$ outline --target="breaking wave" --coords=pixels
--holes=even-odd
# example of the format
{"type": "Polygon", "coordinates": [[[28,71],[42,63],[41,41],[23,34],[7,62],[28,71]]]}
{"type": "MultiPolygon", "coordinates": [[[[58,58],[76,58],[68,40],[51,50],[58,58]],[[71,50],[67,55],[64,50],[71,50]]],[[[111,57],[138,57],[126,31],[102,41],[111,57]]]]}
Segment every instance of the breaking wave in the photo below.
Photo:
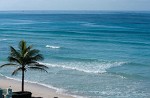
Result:
{"type": "Polygon", "coordinates": [[[107,69],[114,67],[122,66],[123,65],[127,63],[125,62],[66,62],[62,63],[58,63],[56,64],[48,63],[40,63],[46,65],[50,67],[56,67],[72,70],[76,70],[81,72],[92,73],[103,73],[107,72],[107,69]]]}
{"type": "Polygon", "coordinates": [[[55,46],[47,45],[44,47],[54,49],[58,49],[62,47],[59,46],[55,46]]]}
{"type": "MultiPolygon", "coordinates": [[[[54,87],[54,86],[41,83],[33,81],[25,80],[25,82],[33,84],[36,84],[41,86],[46,87],[50,89],[56,90],[56,93],[59,93],[63,95],[67,95],[72,96],[76,98],[86,98],[81,96],[75,95],[67,94],[67,90],[60,88],[54,87]]],[[[13,78],[6,76],[5,76],[0,73],[1,78],[7,78],[8,79],[17,81],[21,82],[21,79],[13,78]]]]}

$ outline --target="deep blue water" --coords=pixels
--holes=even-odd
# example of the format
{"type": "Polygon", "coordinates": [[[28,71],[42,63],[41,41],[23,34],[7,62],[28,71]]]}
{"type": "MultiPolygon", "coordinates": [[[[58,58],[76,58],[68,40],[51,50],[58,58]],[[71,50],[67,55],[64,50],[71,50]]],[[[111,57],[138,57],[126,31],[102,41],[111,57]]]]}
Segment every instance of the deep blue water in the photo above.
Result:
{"type": "MultiPolygon", "coordinates": [[[[48,74],[35,71],[30,71],[26,72],[26,80],[40,83],[46,85],[50,87],[61,88],[56,90],[59,92],[65,92],[69,94],[81,96],[91,98],[149,98],[150,94],[150,12],[102,12],[84,13],[78,12],[74,13],[68,12],[69,13],[60,12],[56,13],[46,12],[0,12],[0,64],[3,64],[7,62],[7,57],[9,53],[9,45],[13,46],[17,49],[18,42],[23,39],[27,41],[28,44],[33,44],[35,48],[39,49],[44,56],[45,60],[41,62],[49,66],[48,74]]],[[[11,72],[12,72],[14,68],[4,68],[0,69],[0,73],[8,77],[20,79],[20,75],[15,76],[11,76],[11,72]]]]}

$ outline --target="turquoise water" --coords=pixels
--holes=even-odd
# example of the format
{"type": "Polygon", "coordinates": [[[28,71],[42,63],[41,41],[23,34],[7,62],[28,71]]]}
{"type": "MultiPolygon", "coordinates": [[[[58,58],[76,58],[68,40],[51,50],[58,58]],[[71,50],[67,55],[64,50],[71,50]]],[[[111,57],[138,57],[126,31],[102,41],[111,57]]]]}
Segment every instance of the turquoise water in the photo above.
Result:
{"type": "MultiPolygon", "coordinates": [[[[71,12],[61,12],[61,14],[52,12],[0,12],[0,64],[3,64],[7,62],[7,57],[9,53],[9,45],[13,46],[17,48],[18,42],[23,39],[27,41],[29,44],[33,44],[35,48],[39,49],[44,56],[45,60],[41,62],[49,67],[48,73],[43,73],[35,71],[30,71],[26,72],[26,80],[39,83],[48,87],[56,89],[60,93],[67,93],[73,95],[78,95],[77,98],[80,96],[91,98],[149,98],[150,94],[150,12],[88,12],[84,13],[78,12],[75,13],[71,12]]],[[[20,79],[20,75],[15,76],[11,76],[11,72],[12,72],[14,68],[4,68],[0,69],[0,73],[3,75],[11,78],[20,79]]]]}

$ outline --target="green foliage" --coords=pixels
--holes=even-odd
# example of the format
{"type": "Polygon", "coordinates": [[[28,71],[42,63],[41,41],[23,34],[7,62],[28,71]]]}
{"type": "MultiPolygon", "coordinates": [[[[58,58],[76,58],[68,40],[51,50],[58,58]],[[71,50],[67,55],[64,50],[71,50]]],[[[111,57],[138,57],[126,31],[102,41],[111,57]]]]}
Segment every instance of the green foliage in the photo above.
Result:
{"type": "Polygon", "coordinates": [[[43,56],[41,56],[43,55],[39,53],[40,51],[36,49],[35,48],[34,50],[32,45],[28,46],[27,45],[25,41],[23,40],[19,42],[18,50],[17,51],[14,47],[10,46],[10,55],[8,57],[8,61],[11,63],[5,64],[0,66],[0,68],[7,66],[17,66],[17,69],[13,71],[12,75],[17,75],[20,70],[22,73],[22,89],[23,87],[22,91],[24,91],[24,72],[28,70],[29,69],[34,70],[38,70],[47,72],[46,70],[48,67],[44,65],[38,63],[38,61],[44,60],[43,56]]]}

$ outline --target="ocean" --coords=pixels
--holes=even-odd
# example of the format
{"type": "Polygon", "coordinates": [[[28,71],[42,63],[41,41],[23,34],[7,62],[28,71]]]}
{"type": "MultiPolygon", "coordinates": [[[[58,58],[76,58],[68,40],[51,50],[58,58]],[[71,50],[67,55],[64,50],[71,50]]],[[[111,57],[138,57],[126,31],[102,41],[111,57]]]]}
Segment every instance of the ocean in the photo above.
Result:
{"type": "MultiPolygon", "coordinates": [[[[47,65],[49,68],[47,73],[36,71],[32,71],[28,70],[25,75],[26,81],[31,82],[37,83],[54,89],[59,93],[64,93],[72,95],[78,98],[146,98],[150,98],[150,12],[122,12],[88,11],[78,11],[74,12],[68,11],[69,12],[55,11],[17,11],[15,12],[0,12],[0,65],[7,63],[7,59],[10,50],[9,47],[10,46],[17,48],[19,40],[26,40],[27,44],[32,45],[42,53],[45,59],[41,63],[47,65]]],[[[12,67],[6,67],[0,70],[1,77],[4,76],[8,78],[17,79],[21,79],[21,73],[16,76],[11,76],[12,71],[16,68],[12,67]]]]}

